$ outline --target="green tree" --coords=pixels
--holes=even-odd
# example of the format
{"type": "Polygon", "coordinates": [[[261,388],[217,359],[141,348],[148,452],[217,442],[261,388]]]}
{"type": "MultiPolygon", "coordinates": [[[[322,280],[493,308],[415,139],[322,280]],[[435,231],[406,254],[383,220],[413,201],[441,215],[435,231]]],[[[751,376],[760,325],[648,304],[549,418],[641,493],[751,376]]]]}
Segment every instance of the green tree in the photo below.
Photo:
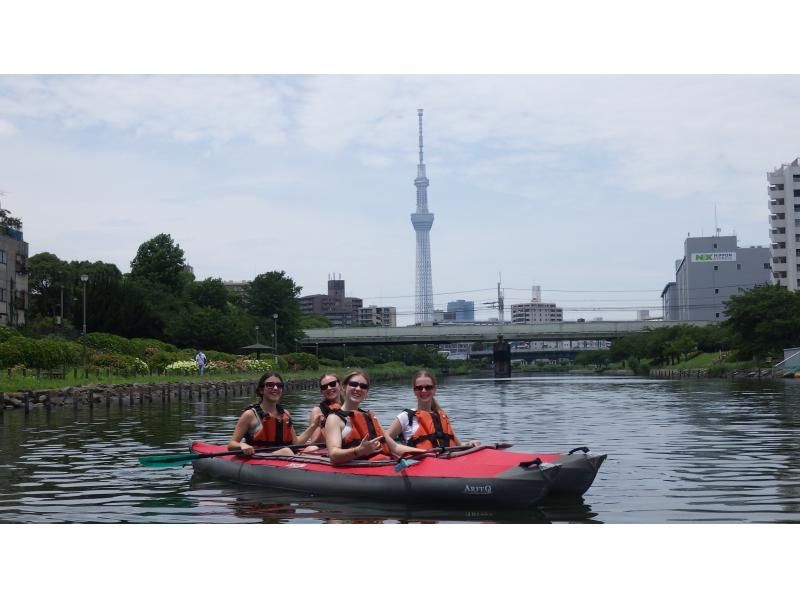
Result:
{"type": "Polygon", "coordinates": [[[159,338],[163,336],[164,320],[154,309],[149,300],[147,292],[133,281],[124,279],[116,265],[100,262],[70,262],[70,269],[73,279],[71,286],[76,293],[72,302],[72,320],[78,329],[82,328],[83,318],[83,284],[79,278],[81,274],[88,274],[88,280],[86,284],[86,312],[87,330],[94,332],[105,332],[128,337],[144,336],[159,338]]]}
{"type": "Polygon", "coordinates": [[[246,304],[248,312],[255,317],[259,326],[270,338],[276,322],[273,319],[273,314],[277,314],[278,352],[287,352],[287,347],[294,349],[295,339],[302,338],[302,328],[300,323],[301,311],[298,300],[302,287],[295,285],[294,281],[283,272],[272,271],[258,275],[249,285],[246,294],[246,304]]]}
{"type": "MultiPolygon", "coordinates": [[[[22,222],[20,218],[13,217],[10,211],[0,207],[0,232],[7,233],[9,229],[18,230],[22,230],[22,222]]],[[[0,197],[6,194],[0,192],[0,197]]]]}
{"type": "Polygon", "coordinates": [[[216,308],[190,305],[168,323],[166,329],[166,336],[179,347],[201,348],[207,351],[214,350],[235,353],[239,353],[242,347],[250,343],[250,336],[253,330],[248,325],[248,317],[238,312],[234,313],[224,313],[216,308]]]}
{"type": "Polygon", "coordinates": [[[228,305],[231,300],[231,294],[220,278],[208,278],[202,281],[197,281],[193,282],[188,286],[189,296],[192,302],[202,307],[208,307],[216,309],[222,312],[228,312],[228,305]]]}
{"type": "Polygon", "coordinates": [[[176,293],[182,291],[187,284],[194,277],[185,270],[184,252],[173,240],[169,234],[162,233],[140,245],[136,255],[131,262],[131,268],[130,277],[135,280],[142,279],[160,285],[176,293]]]}
{"type": "Polygon", "coordinates": [[[30,300],[28,316],[32,319],[38,316],[52,317],[60,314],[61,304],[61,286],[64,284],[65,314],[72,310],[71,299],[74,295],[72,285],[75,277],[69,264],[51,253],[44,252],[31,256],[28,261],[29,267],[29,286],[30,300]]]}
{"type": "Polygon", "coordinates": [[[725,326],[732,334],[732,345],[743,358],[751,357],[759,361],[768,356],[780,356],[784,348],[798,346],[800,342],[800,295],[777,284],[757,286],[740,295],[733,296],[725,303],[727,319],[725,326]]]}

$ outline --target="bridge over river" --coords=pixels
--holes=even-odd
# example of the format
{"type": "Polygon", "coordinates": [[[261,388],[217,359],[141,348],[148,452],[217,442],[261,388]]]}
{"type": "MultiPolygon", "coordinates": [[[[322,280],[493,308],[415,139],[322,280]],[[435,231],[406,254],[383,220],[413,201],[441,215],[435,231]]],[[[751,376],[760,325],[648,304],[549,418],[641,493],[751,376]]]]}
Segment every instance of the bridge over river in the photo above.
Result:
{"type": "Polygon", "coordinates": [[[678,325],[704,326],[711,323],[706,321],[593,321],[589,322],[566,322],[531,324],[502,324],[498,323],[464,324],[446,324],[399,327],[329,328],[305,329],[305,338],[300,342],[306,347],[312,347],[336,345],[381,344],[438,344],[464,342],[483,342],[508,341],[609,340],[654,329],[678,325]]]}

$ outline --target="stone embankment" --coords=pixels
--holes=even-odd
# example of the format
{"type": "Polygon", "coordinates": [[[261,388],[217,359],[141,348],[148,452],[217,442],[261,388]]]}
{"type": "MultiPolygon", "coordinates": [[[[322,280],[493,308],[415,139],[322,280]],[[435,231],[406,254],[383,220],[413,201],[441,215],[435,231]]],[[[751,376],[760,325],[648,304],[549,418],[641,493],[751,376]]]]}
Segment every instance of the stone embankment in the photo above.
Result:
{"type": "MultiPolygon", "coordinates": [[[[741,369],[731,370],[713,377],[734,379],[751,378],[776,378],[783,377],[783,373],[777,370],[770,368],[763,368],[761,369],[741,369]]],[[[707,370],[703,368],[697,369],[650,369],[650,376],[658,378],[702,378],[707,377],[707,370]]]]}
{"type": "MultiPolygon", "coordinates": [[[[98,404],[134,405],[140,403],[166,403],[172,401],[251,397],[255,396],[255,380],[237,381],[168,382],[145,384],[90,384],[50,390],[24,390],[12,392],[0,392],[0,413],[5,409],[23,409],[27,412],[33,409],[58,407],[70,405],[76,407],[83,405],[91,407],[98,404]]],[[[287,380],[287,390],[316,388],[316,380],[287,380]]]]}

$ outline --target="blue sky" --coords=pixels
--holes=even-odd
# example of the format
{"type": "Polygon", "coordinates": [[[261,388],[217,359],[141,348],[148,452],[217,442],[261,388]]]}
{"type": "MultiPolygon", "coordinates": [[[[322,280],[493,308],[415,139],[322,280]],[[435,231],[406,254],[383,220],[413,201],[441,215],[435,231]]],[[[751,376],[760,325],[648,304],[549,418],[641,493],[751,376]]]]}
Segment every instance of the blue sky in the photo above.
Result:
{"type": "MultiPolygon", "coordinates": [[[[768,244],[768,217],[765,172],[800,155],[795,134],[800,124],[800,76],[617,75],[463,76],[233,76],[16,76],[0,76],[0,189],[6,192],[2,205],[23,219],[31,254],[49,250],[63,259],[108,260],[126,272],[140,242],[166,231],[181,245],[198,278],[249,279],[267,270],[284,270],[308,293],[324,293],[329,273],[342,274],[349,295],[363,297],[367,304],[396,305],[402,324],[413,309],[415,236],[408,217],[415,208],[418,106],[425,109],[425,160],[430,181],[429,206],[437,217],[430,235],[436,308],[456,299],[491,301],[500,274],[507,304],[529,300],[531,284],[541,285],[544,299],[565,307],[565,318],[629,319],[637,308],[657,309],[686,235],[713,234],[715,213],[723,234],[737,233],[743,246],[768,244]]],[[[479,317],[497,315],[487,309],[479,317]]]]}

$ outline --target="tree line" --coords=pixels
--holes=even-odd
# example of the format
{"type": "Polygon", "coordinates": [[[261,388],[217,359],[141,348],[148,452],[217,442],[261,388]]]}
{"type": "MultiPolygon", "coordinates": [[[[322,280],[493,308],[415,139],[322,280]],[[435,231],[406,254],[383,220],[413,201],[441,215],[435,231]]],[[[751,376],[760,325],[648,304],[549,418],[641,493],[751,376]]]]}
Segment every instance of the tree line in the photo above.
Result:
{"type": "Polygon", "coordinates": [[[776,284],[772,285],[767,284],[754,287],[739,295],[734,296],[725,302],[726,321],[702,327],[682,325],[652,330],[642,334],[617,339],[613,342],[607,357],[610,362],[617,362],[646,359],[653,365],[669,365],[685,359],[695,352],[729,352],[733,360],[762,362],[769,359],[774,363],[782,360],[784,348],[800,347],[800,293],[776,284]]]}
{"type": "Polygon", "coordinates": [[[142,243],[130,264],[130,273],[123,274],[115,264],[98,261],[65,261],[50,252],[39,253],[29,258],[29,301],[27,329],[31,334],[61,332],[65,336],[78,336],[82,330],[84,289],[86,294],[86,324],[89,331],[109,333],[129,338],[140,337],[153,338],[182,347],[193,347],[236,353],[256,341],[256,325],[260,330],[260,342],[271,347],[273,329],[277,323],[278,352],[294,351],[304,325],[298,300],[302,289],[283,271],[271,271],[260,274],[247,284],[242,295],[232,293],[219,278],[196,279],[187,267],[183,251],[169,234],[162,233],[142,243]],[[53,324],[63,313],[64,321],[60,327],[53,324]],[[85,284],[80,280],[83,273],[89,277],[85,284]]]}
{"type": "MultiPolygon", "coordinates": [[[[283,354],[300,352],[304,328],[330,327],[329,321],[321,316],[303,315],[298,300],[302,289],[283,271],[271,271],[260,274],[246,284],[242,294],[231,292],[219,278],[196,279],[187,267],[183,250],[168,234],[162,233],[141,244],[130,264],[130,273],[123,274],[116,265],[99,261],[65,261],[51,253],[43,252],[29,258],[29,300],[28,321],[22,333],[36,337],[56,336],[77,339],[82,331],[84,286],[80,276],[86,273],[86,324],[89,333],[106,333],[127,338],[155,339],[177,347],[202,349],[237,354],[257,340],[262,344],[272,346],[273,331],[277,325],[277,352],[283,354]],[[64,321],[56,326],[56,318],[61,316],[62,304],[64,321]]],[[[433,348],[420,346],[384,347],[380,346],[318,348],[319,357],[341,362],[346,361],[349,365],[396,362],[442,368],[447,362],[433,348]]]]}

